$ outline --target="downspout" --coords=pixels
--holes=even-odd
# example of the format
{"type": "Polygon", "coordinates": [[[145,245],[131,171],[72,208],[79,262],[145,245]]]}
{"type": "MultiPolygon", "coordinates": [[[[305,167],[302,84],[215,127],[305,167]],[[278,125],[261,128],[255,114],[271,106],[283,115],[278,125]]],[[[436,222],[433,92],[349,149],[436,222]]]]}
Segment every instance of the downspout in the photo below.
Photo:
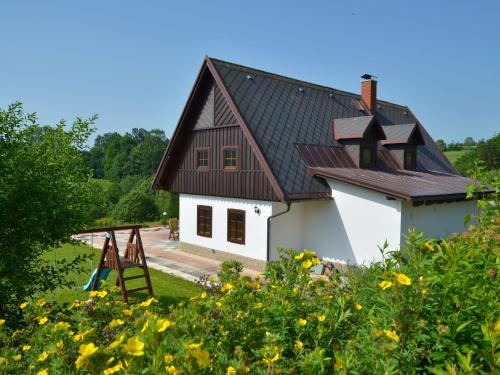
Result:
{"type": "Polygon", "coordinates": [[[269,216],[267,219],[267,254],[266,259],[268,263],[270,260],[271,232],[270,233],[272,219],[285,214],[289,212],[291,207],[291,203],[292,202],[288,201],[286,203],[287,207],[285,211],[279,212],[277,214],[269,216]]]}

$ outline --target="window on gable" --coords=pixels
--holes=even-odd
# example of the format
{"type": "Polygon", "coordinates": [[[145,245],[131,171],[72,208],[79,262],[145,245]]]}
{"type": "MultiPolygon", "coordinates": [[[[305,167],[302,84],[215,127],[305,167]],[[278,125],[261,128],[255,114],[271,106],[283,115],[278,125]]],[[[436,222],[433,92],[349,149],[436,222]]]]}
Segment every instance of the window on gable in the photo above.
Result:
{"type": "Polygon", "coordinates": [[[196,149],[196,168],[201,170],[208,169],[209,167],[209,148],[198,148],[200,149],[196,149]]]}
{"type": "Polygon", "coordinates": [[[228,170],[235,170],[238,168],[237,151],[237,147],[224,147],[223,150],[223,169],[228,170]]]}
{"type": "Polygon", "coordinates": [[[404,151],[404,168],[408,170],[415,170],[416,168],[416,163],[417,151],[415,147],[406,147],[404,151]]]}
{"type": "Polygon", "coordinates": [[[212,207],[199,205],[197,207],[197,235],[205,237],[212,237],[212,207]]]}
{"type": "Polygon", "coordinates": [[[371,146],[361,146],[360,149],[360,167],[363,168],[371,168],[375,166],[376,150],[376,145],[375,147],[371,146]]]}
{"type": "Polygon", "coordinates": [[[239,244],[245,244],[245,211],[241,210],[232,209],[228,209],[227,237],[228,242],[231,242],[239,244]]]}

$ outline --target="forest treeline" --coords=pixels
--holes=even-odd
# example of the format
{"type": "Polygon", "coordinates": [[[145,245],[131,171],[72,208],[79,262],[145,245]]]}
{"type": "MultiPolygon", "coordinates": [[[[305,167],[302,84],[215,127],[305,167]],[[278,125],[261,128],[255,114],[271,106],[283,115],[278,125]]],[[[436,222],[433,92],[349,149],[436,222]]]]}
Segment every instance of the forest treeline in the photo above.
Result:
{"type": "Polygon", "coordinates": [[[120,134],[116,132],[102,134],[96,137],[93,145],[89,150],[83,151],[83,156],[86,163],[93,173],[94,204],[90,215],[100,223],[109,224],[110,222],[121,223],[156,221],[164,218],[163,212],[167,212],[167,217],[178,217],[178,196],[164,191],[153,192],[150,188],[152,178],[160,162],[168,142],[165,132],[159,129],[148,130],[141,128],[134,128],[130,133],[120,134]]]}

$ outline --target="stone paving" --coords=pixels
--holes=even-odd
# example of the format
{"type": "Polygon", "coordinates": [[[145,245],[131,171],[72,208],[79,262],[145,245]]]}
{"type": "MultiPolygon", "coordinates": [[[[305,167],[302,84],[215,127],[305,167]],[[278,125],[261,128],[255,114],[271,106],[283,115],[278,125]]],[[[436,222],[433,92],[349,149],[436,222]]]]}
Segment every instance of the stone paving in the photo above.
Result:
{"type": "MultiPolygon", "coordinates": [[[[142,240],[148,266],[166,273],[174,275],[194,282],[204,275],[213,276],[219,271],[221,262],[216,260],[206,258],[181,251],[179,241],[169,240],[169,230],[164,227],[154,227],[152,228],[144,228],[140,230],[142,240]]],[[[105,237],[105,233],[96,233],[75,236],[75,238],[97,249],[102,249],[103,244],[105,237]]],[[[115,231],[118,247],[122,255],[129,237],[129,231],[115,231]]],[[[248,269],[244,269],[243,274],[254,276],[258,274],[258,271],[248,269]]]]}

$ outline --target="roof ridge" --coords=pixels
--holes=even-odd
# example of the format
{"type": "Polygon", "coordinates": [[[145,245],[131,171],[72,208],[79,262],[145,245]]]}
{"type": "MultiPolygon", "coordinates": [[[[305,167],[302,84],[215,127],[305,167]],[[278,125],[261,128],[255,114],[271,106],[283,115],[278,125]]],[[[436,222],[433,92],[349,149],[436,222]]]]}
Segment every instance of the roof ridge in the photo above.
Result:
{"type": "MultiPolygon", "coordinates": [[[[207,57],[211,60],[219,63],[231,65],[236,68],[246,70],[257,72],[261,74],[269,76],[274,79],[291,81],[294,83],[306,85],[311,86],[316,89],[324,90],[330,92],[334,92],[340,95],[346,96],[353,97],[357,99],[361,99],[361,95],[351,92],[327,86],[322,85],[307,81],[271,72],[235,63],[231,62],[208,56],[207,57]]],[[[402,108],[409,108],[408,106],[399,104],[385,100],[379,99],[377,97],[377,103],[381,103],[399,107],[402,108]]]]}

